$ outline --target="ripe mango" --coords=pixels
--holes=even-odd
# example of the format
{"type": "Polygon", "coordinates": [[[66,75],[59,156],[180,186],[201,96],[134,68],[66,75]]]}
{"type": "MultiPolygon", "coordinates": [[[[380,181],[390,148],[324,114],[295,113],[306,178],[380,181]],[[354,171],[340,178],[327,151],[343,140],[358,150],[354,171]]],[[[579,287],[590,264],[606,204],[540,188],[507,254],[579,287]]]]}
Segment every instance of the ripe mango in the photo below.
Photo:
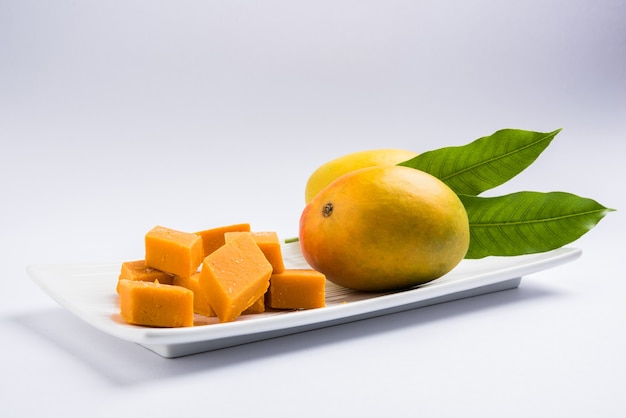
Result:
{"type": "Polygon", "coordinates": [[[315,269],[326,275],[327,279],[341,286],[364,291],[383,291],[409,288],[437,279],[451,270],[463,259],[469,247],[469,224],[466,211],[458,196],[447,186],[434,176],[412,168],[399,166],[382,166],[360,169],[344,175],[318,193],[304,209],[300,219],[299,240],[305,260],[315,269]]]}
{"type": "Polygon", "coordinates": [[[352,171],[363,168],[378,166],[394,165],[408,160],[418,155],[418,154],[412,151],[390,148],[392,149],[379,149],[354,152],[329,161],[316,169],[308,179],[305,190],[305,202],[308,203],[325,187],[338,178],[352,171]]]}

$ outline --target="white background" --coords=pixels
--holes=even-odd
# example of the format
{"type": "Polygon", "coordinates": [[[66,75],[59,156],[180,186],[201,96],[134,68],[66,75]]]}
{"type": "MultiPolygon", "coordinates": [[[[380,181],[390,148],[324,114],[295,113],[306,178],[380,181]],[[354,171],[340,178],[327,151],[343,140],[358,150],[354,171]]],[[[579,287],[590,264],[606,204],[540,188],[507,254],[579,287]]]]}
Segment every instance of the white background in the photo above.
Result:
{"type": "Polygon", "coordinates": [[[99,1],[0,0],[0,252],[2,261],[0,303],[0,415],[4,417],[39,416],[90,417],[131,416],[339,416],[626,417],[626,282],[621,264],[624,256],[626,93],[626,5],[619,0],[447,1],[99,1]],[[582,259],[523,279],[519,289],[169,361],[144,349],[93,330],[59,306],[32,282],[24,270],[28,264],[110,261],[142,258],[144,233],[157,224],[188,230],[248,221],[256,230],[275,230],[283,237],[296,236],[306,180],[315,167],[332,158],[361,149],[396,147],[422,151],[449,145],[462,145],[504,127],[544,131],[564,129],[534,165],[500,190],[569,191],[617,209],[573,246],[583,249],[582,259]]]}

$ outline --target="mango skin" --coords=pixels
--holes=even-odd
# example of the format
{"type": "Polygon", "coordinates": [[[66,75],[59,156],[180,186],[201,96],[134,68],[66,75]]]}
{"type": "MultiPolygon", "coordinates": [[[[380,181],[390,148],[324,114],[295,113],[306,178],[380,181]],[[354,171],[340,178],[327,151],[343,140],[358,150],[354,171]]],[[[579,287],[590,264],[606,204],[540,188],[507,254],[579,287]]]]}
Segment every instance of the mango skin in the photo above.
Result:
{"type": "Polygon", "coordinates": [[[466,211],[458,196],[447,186],[434,176],[412,168],[396,166],[363,168],[342,176],[320,192],[304,209],[300,218],[299,240],[304,259],[316,270],[326,275],[327,279],[341,286],[363,291],[378,292],[410,288],[437,279],[452,270],[464,257],[469,247],[469,224],[466,211]]]}
{"type": "Polygon", "coordinates": [[[319,167],[312,173],[307,182],[305,189],[305,203],[309,203],[321,190],[338,178],[348,173],[362,168],[393,165],[406,161],[418,155],[416,152],[402,149],[389,148],[387,149],[379,149],[359,151],[342,156],[327,162],[319,167]]]}

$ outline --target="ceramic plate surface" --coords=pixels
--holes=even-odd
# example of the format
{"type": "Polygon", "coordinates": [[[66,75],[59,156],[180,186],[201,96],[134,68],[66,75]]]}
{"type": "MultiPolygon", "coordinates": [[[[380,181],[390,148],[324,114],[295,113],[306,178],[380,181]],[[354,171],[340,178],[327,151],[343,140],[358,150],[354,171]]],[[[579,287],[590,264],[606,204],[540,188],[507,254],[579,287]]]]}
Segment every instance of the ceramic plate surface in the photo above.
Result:
{"type": "MultiPolygon", "coordinates": [[[[216,319],[195,315],[195,327],[177,328],[154,328],[129,325],[120,318],[118,297],[115,290],[121,262],[86,264],[32,265],[27,268],[28,273],[39,286],[58,303],[89,324],[113,336],[142,345],[164,357],[178,357],[280,336],[449,301],[518,287],[523,276],[560,265],[578,258],[583,251],[573,248],[562,248],[551,252],[513,257],[490,257],[478,260],[464,260],[450,273],[423,286],[399,292],[374,294],[351,291],[327,282],[326,293],[326,307],[317,309],[292,311],[273,311],[252,315],[245,315],[230,323],[218,323],[216,319]]],[[[286,268],[308,268],[297,243],[283,245],[283,256],[286,268]]]]}

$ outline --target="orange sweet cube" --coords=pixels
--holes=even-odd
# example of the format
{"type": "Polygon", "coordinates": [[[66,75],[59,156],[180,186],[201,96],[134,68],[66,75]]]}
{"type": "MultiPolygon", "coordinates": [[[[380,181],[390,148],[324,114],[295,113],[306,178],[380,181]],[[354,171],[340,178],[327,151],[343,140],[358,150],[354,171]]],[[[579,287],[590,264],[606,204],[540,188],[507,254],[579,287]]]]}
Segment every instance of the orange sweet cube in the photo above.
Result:
{"type": "Polygon", "coordinates": [[[225,244],[225,239],[224,234],[227,232],[249,232],[251,229],[249,223],[242,223],[240,224],[236,224],[218,227],[196,232],[202,239],[203,243],[204,258],[205,257],[217,249],[225,244]]]}
{"type": "Polygon", "coordinates": [[[257,314],[265,312],[265,294],[261,296],[254,302],[254,303],[243,311],[242,314],[257,314]]]}
{"type": "Polygon", "coordinates": [[[159,270],[146,266],[144,259],[135,261],[128,261],[122,263],[120,274],[117,281],[124,280],[147,281],[152,282],[157,281],[163,284],[172,284],[173,278],[174,276],[159,270]]]}
{"type": "Polygon", "coordinates": [[[155,282],[135,281],[123,279],[118,283],[120,307],[120,314],[125,321],[131,324],[156,327],[188,327],[193,326],[193,292],[185,287],[162,284],[155,282]]]}
{"type": "Polygon", "coordinates": [[[227,322],[235,320],[239,315],[256,301],[264,295],[269,285],[269,280],[272,273],[272,266],[251,236],[247,234],[243,234],[226,243],[205,258],[203,262],[199,280],[202,287],[206,289],[209,302],[221,322],[227,322]]]}
{"type": "Polygon", "coordinates": [[[266,294],[266,305],[271,308],[278,309],[307,309],[325,307],[325,286],[326,280],[325,275],[314,270],[304,269],[287,269],[282,273],[272,274],[269,288],[266,294]]]}
{"type": "Polygon", "coordinates": [[[249,234],[255,241],[273,267],[273,273],[280,273],[284,271],[284,264],[281,246],[278,236],[276,232],[228,232],[224,234],[225,240],[227,242],[240,234],[249,234]]]}
{"type": "Polygon", "coordinates": [[[215,317],[216,315],[214,311],[211,307],[208,299],[206,289],[200,285],[199,280],[200,273],[196,271],[192,276],[186,277],[178,276],[174,276],[173,284],[184,287],[192,291],[194,295],[194,311],[195,313],[209,317],[215,317]]]}
{"type": "Polygon", "coordinates": [[[160,226],[156,226],[145,235],[145,261],[147,266],[178,276],[188,277],[195,273],[202,262],[203,256],[203,249],[202,238],[196,234],[184,232],[160,226]]]}

